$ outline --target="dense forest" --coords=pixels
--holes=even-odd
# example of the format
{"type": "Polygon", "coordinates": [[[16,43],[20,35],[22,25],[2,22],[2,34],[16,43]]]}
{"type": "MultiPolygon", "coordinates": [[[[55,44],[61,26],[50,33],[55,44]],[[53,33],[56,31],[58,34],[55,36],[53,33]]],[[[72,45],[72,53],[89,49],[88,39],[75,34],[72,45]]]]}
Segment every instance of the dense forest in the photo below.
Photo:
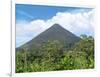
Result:
{"type": "Polygon", "coordinates": [[[66,46],[61,43],[60,41],[56,40],[46,42],[41,45],[42,46],[37,49],[39,50],[29,51],[27,49],[23,49],[20,51],[17,50],[16,53],[16,73],[28,72],[32,72],[49,71],[65,70],[69,70],[84,69],[89,69],[94,68],[94,38],[91,36],[82,35],[80,36],[81,40],[80,41],[75,43],[73,46],[67,45],[66,46]]]}

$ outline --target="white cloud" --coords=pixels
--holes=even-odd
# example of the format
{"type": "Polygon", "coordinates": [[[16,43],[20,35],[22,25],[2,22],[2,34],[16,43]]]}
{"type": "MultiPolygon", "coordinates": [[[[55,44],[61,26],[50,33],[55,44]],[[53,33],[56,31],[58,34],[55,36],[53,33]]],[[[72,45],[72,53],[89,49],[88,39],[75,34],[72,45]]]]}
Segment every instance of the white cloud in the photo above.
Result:
{"type": "Polygon", "coordinates": [[[54,16],[50,19],[46,20],[42,20],[38,19],[39,20],[34,20],[30,22],[27,23],[26,21],[26,24],[24,20],[24,23],[17,23],[16,26],[16,38],[20,40],[18,44],[24,41],[25,42],[29,41],[31,39],[36,36],[40,33],[44,31],[50,27],[54,24],[57,23],[59,24],[68,30],[79,36],[80,34],[84,34],[93,35],[94,24],[93,15],[94,11],[93,10],[89,12],[73,13],[63,12],[59,12],[54,16]],[[29,39],[26,39],[27,38],[29,39]]]}
{"type": "MultiPolygon", "coordinates": [[[[77,35],[83,34],[82,31],[87,31],[88,29],[91,33],[90,29],[91,31],[93,28],[93,24],[92,26],[93,21],[90,20],[93,18],[89,19],[91,17],[88,17],[92,15],[89,15],[92,13],[89,12],[87,13],[78,13],[74,14],[68,13],[57,13],[56,16],[55,16],[50,20],[48,21],[54,23],[58,23],[68,30],[76,34],[77,35]],[[79,32],[78,33],[78,34],[75,33],[79,32]]],[[[92,16],[92,17],[93,17],[94,16],[92,16]]]]}

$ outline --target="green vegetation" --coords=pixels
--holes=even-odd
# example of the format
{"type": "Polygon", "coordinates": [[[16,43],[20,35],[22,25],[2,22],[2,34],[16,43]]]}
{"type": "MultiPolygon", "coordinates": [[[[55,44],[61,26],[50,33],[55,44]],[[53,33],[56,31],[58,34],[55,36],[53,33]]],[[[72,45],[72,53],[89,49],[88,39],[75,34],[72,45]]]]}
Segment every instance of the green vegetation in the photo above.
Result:
{"type": "Polygon", "coordinates": [[[48,71],[65,70],[83,69],[89,69],[94,68],[94,38],[90,36],[89,37],[85,35],[82,35],[80,41],[75,43],[73,46],[74,47],[66,46],[70,48],[68,48],[59,41],[58,40],[50,41],[44,43],[36,50],[30,51],[27,49],[23,48],[23,49],[19,51],[17,49],[16,54],[16,71],[17,73],[26,72],[31,72],[48,71]],[[37,53],[34,53],[35,52],[37,53]]]}

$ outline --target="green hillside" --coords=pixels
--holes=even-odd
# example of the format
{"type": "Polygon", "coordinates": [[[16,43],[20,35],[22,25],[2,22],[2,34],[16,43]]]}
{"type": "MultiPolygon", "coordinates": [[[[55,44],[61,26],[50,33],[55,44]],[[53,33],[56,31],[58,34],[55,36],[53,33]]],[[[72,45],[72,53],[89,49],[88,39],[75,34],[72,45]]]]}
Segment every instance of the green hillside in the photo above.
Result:
{"type": "Polygon", "coordinates": [[[58,24],[54,24],[54,25],[31,40],[23,45],[17,48],[16,49],[16,73],[29,72],[53,71],[66,70],[86,69],[90,69],[94,68],[94,38],[91,36],[81,35],[83,36],[78,37],[72,33],[62,27],[58,24]]]}

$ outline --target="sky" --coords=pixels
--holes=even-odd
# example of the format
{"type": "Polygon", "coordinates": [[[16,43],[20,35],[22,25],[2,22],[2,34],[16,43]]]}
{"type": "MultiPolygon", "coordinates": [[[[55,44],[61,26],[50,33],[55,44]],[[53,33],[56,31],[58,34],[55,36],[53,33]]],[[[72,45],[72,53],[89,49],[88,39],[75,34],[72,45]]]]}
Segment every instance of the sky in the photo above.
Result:
{"type": "Polygon", "coordinates": [[[59,24],[67,30],[68,30],[78,36],[82,35],[80,34],[85,34],[89,36],[94,36],[94,9],[90,8],[71,7],[51,6],[36,5],[16,4],[15,10],[16,9],[15,13],[16,17],[15,16],[16,20],[16,47],[18,47],[22,45],[32,39],[37,36],[42,32],[49,28],[50,27],[54,24],[56,23],[59,24]]]}

